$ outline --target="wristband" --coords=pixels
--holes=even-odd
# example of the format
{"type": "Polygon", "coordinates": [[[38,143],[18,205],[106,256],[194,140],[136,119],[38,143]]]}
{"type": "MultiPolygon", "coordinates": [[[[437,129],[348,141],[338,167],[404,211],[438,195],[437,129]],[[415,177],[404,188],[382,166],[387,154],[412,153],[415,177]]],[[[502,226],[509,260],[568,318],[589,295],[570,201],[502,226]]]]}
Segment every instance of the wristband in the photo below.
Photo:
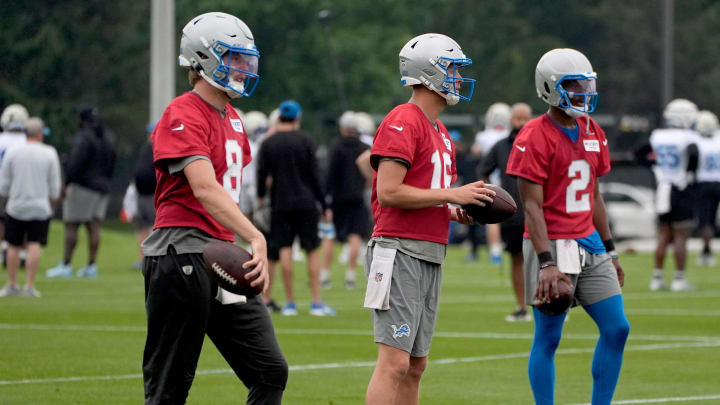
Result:
{"type": "Polygon", "coordinates": [[[609,256],[610,254],[611,259],[615,259],[615,260],[619,259],[619,257],[617,251],[613,250],[607,252],[608,254],[609,256]]]}
{"type": "Polygon", "coordinates": [[[551,261],[550,261],[548,262],[547,262],[540,264],[539,269],[541,271],[546,268],[551,267],[555,267],[557,266],[555,262],[551,261]]]}
{"type": "Polygon", "coordinates": [[[545,252],[538,253],[538,255],[537,256],[540,263],[550,262],[554,261],[554,260],[550,252],[548,251],[543,251],[545,252]]]}
{"type": "Polygon", "coordinates": [[[603,244],[607,252],[615,251],[615,247],[612,238],[603,241],[603,244]]]}

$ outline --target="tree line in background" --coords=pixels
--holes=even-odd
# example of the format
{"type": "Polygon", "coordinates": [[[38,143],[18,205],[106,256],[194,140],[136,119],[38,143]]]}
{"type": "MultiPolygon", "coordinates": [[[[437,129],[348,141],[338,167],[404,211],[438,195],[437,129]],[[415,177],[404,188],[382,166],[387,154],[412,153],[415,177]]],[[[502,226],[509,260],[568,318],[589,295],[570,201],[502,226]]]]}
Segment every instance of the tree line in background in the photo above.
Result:
{"type": "MultiPolygon", "coordinates": [[[[409,97],[409,91],[399,86],[398,51],[412,36],[426,32],[446,33],[458,41],[474,63],[468,74],[477,80],[473,101],[453,107],[452,112],[482,115],[491,103],[528,101],[537,113],[544,108],[534,91],[534,67],[542,53],[554,47],[573,47],[587,54],[598,74],[599,113],[657,116],[663,108],[660,104],[662,12],[662,1],[629,2],[621,0],[582,2],[566,0],[516,0],[494,1],[460,0],[379,0],[368,2],[349,0],[318,1],[310,0],[176,0],[176,46],[183,26],[191,17],[207,11],[224,11],[242,18],[252,29],[260,52],[260,84],[251,98],[232,102],[238,109],[269,111],[286,99],[296,99],[304,108],[304,126],[323,143],[335,134],[334,121],[345,108],[383,114],[409,97]]],[[[47,142],[66,152],[75,129],[77,108],[82,105],[98,105],[107,126],[113,131],[121,158],[119,169],[125,184],[137,145],[145,139],[144,127],[148,122],[150,1],[112,2],[98,0],[34,1],[5,0],[0,5],[0,73],[0,108],[10,103],[24,103],[33,115],[40,115],[52,130],[47,142]]],[[[720,113],[720,2],[712,0],[675,1],[674,96],[692,99],[702,108],[720,113]]],[[[189,89],[184,72],[178,71],[176,89],[178,94],[189,89]]]]}

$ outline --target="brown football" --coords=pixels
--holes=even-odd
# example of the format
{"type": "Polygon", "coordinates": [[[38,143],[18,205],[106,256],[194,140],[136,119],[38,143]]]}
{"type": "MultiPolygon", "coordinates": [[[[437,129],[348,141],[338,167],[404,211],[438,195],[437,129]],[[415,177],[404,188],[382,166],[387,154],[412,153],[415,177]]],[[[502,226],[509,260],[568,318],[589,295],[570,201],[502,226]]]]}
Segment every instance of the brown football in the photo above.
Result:
{"type": "Polygon", "coordinates": [[[515,213],[517,209],[517,204],[507,191],[499,186],[492,184],[486,184],[485,187],[494,191],[496,194],[493,198],[493,202],[484,206],[469,204],[463,205],[462,208],[466,211],[468,215],[472,217],[476,223],[489,224],[499,223],[510,219],[515,213]]]}
{"type": "Polygon", "coordinates": [[[254,269],[252,268],[245,269],[242,265],[253,258],[251,254],[241,247],[228,242],[218,241],[207,243],[203,250],[203,258],[208,272],[217,282],[219,286],[228,291],[237,294],[243,295],[249,298],[254,296],[262,292],[262,284],[254,287],[250,286],[251,280],[245,279],[245,275],[254,269]]]}
{"type": "Polygon", "coordinates": [[[559,295],[558,299],[551,296],[550,302],[546,303],[536,303],[535,306],[542,312],[549,315],[558,315],[563,313],[570,307],[573,302],[574,297],[574,293],[571,287],[566,282],[561,280],[557,285],[559,295]]]}

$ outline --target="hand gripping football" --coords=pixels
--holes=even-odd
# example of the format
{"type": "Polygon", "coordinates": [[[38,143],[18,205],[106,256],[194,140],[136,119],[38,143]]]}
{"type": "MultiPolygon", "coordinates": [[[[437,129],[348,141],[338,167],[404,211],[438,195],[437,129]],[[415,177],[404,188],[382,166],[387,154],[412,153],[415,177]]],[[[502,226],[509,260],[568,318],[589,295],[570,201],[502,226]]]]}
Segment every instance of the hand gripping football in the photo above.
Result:
{"type": "Polygon", "coordinates": [[[559,295],[558,299],[551,296],[550,302],[544,303],[535,302],[535,306],[542,312],[548,315],[559,315],[566,311],[572,304],[574,297],[574,293],[571,287],[564,281],[560,280],[557,285],[559,295]]]}
{"type": "Polygon", "coordinates": [[[255,279],[249,280],[243,276],[253,270],[253,268],[243,269],[243,264],[252,259],[251,254],[241,247],[228,242],[220,241],[214,241],[207,244],[203,250],[203,257],[207,270],[212,277],[216,280],[220,287],[232,293],[243,295],[250,298],[262,292],[262,284],[254,287],[250,286],[250,282],[255,279]]]}
{"type": "Polygon", "coordinates": [[[466,204],[461,207],[473,218],[476,223],[489,224],[499,223],[508,220],[513,216],[517,209],[517,205],[509,193],[499,186],[492,184],[485,184],[486,188],[493,190],[497,194],[493,197],[493,202],[485,205],[484,207],[472,204],[466,204]]]}

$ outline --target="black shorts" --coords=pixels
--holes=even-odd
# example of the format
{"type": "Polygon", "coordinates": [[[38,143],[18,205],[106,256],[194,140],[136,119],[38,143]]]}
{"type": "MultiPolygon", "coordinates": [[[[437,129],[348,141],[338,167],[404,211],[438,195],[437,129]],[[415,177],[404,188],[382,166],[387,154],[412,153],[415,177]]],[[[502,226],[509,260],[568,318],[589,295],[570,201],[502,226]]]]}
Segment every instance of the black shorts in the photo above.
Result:
{"type": "Polygon", "coordinates": [[[697,198],[698,220],[698,224],[700,228],[709,227],[714,228],[716,220],[718,207],[720,203],[720,182],[705,182],[697,184],[698,200],[697,198]]]}
{"type": "Polygon", "coordinates": [[[510,226],[501,226],[501,236],[504,243],[504,249],[511,254],[522,253],[523,236],[524,232],[524,226],[516,226],[512,225],[510,226]]]}
{"type": "Polygon", "coordinates": [[[269,232],[266,232],[259,228],[263,234],[266,240],[267,250],[267,256],[268,260],[277,261],[279,260],[279,250],[277,245],[271,236],[269,232]]]}
{"type": "Polygon", "coordinates": [[[319,213],[315,210],[297,210],[295,211],[273,211],[271,214],[271,237],[279,249],[292,246],[295,237],[299,236],[302,249],[309,251],[315,250],[320,244],[320,240],[318,234],[318,227],[319,213]]]}
{"type": "Polygon", "coordinates": [[[336,239],[341,242],[346,242],[348,236],[355,234],[364,239],[368,238],[370,234],[370,223],[367,209],[363,200],[352,201],[337,203],[332,205],[333,217],[333,222],[336,232],[336,239]]]}
{"type": "Polygon", "coordinates": [[[173,246],[169,246],[165,256],[146,256],[143,263],[143,273],[145,284],[145,303],[147,318],[147,335],[143,359],[143,374],[145,393],[145,404],[184,404],[193,379],[205,336],[209,337],[235,373],[249,389],[248,404],[280,404],[288,375],[288,367],[276,338],[270,314],[259,295],[248,299],[247,303],[221,304],[216,298],[218,285],[208,274],[201,254],[177,254],[173,246]]]}
{"type": "Polygon", "coordinates": [[[670,195],[670,211],[657,217],[660,224],[669,225],[681,223],[686,223],[691,224],[695,219],[695,205],[696,191],[692,186],[682,190],[680,190],[673,185],[670,195]]]}
{"type": "Polygon", "coordinates": [[[49,230],[49,219],[43,220],[31,220],[27,221],[16,219],[7,214],[5,215],[5,239],[10,245],[21,246],[28,242],[34,242],[39,243],[43,246],[47,245],[48,234],[49,230]]]}

